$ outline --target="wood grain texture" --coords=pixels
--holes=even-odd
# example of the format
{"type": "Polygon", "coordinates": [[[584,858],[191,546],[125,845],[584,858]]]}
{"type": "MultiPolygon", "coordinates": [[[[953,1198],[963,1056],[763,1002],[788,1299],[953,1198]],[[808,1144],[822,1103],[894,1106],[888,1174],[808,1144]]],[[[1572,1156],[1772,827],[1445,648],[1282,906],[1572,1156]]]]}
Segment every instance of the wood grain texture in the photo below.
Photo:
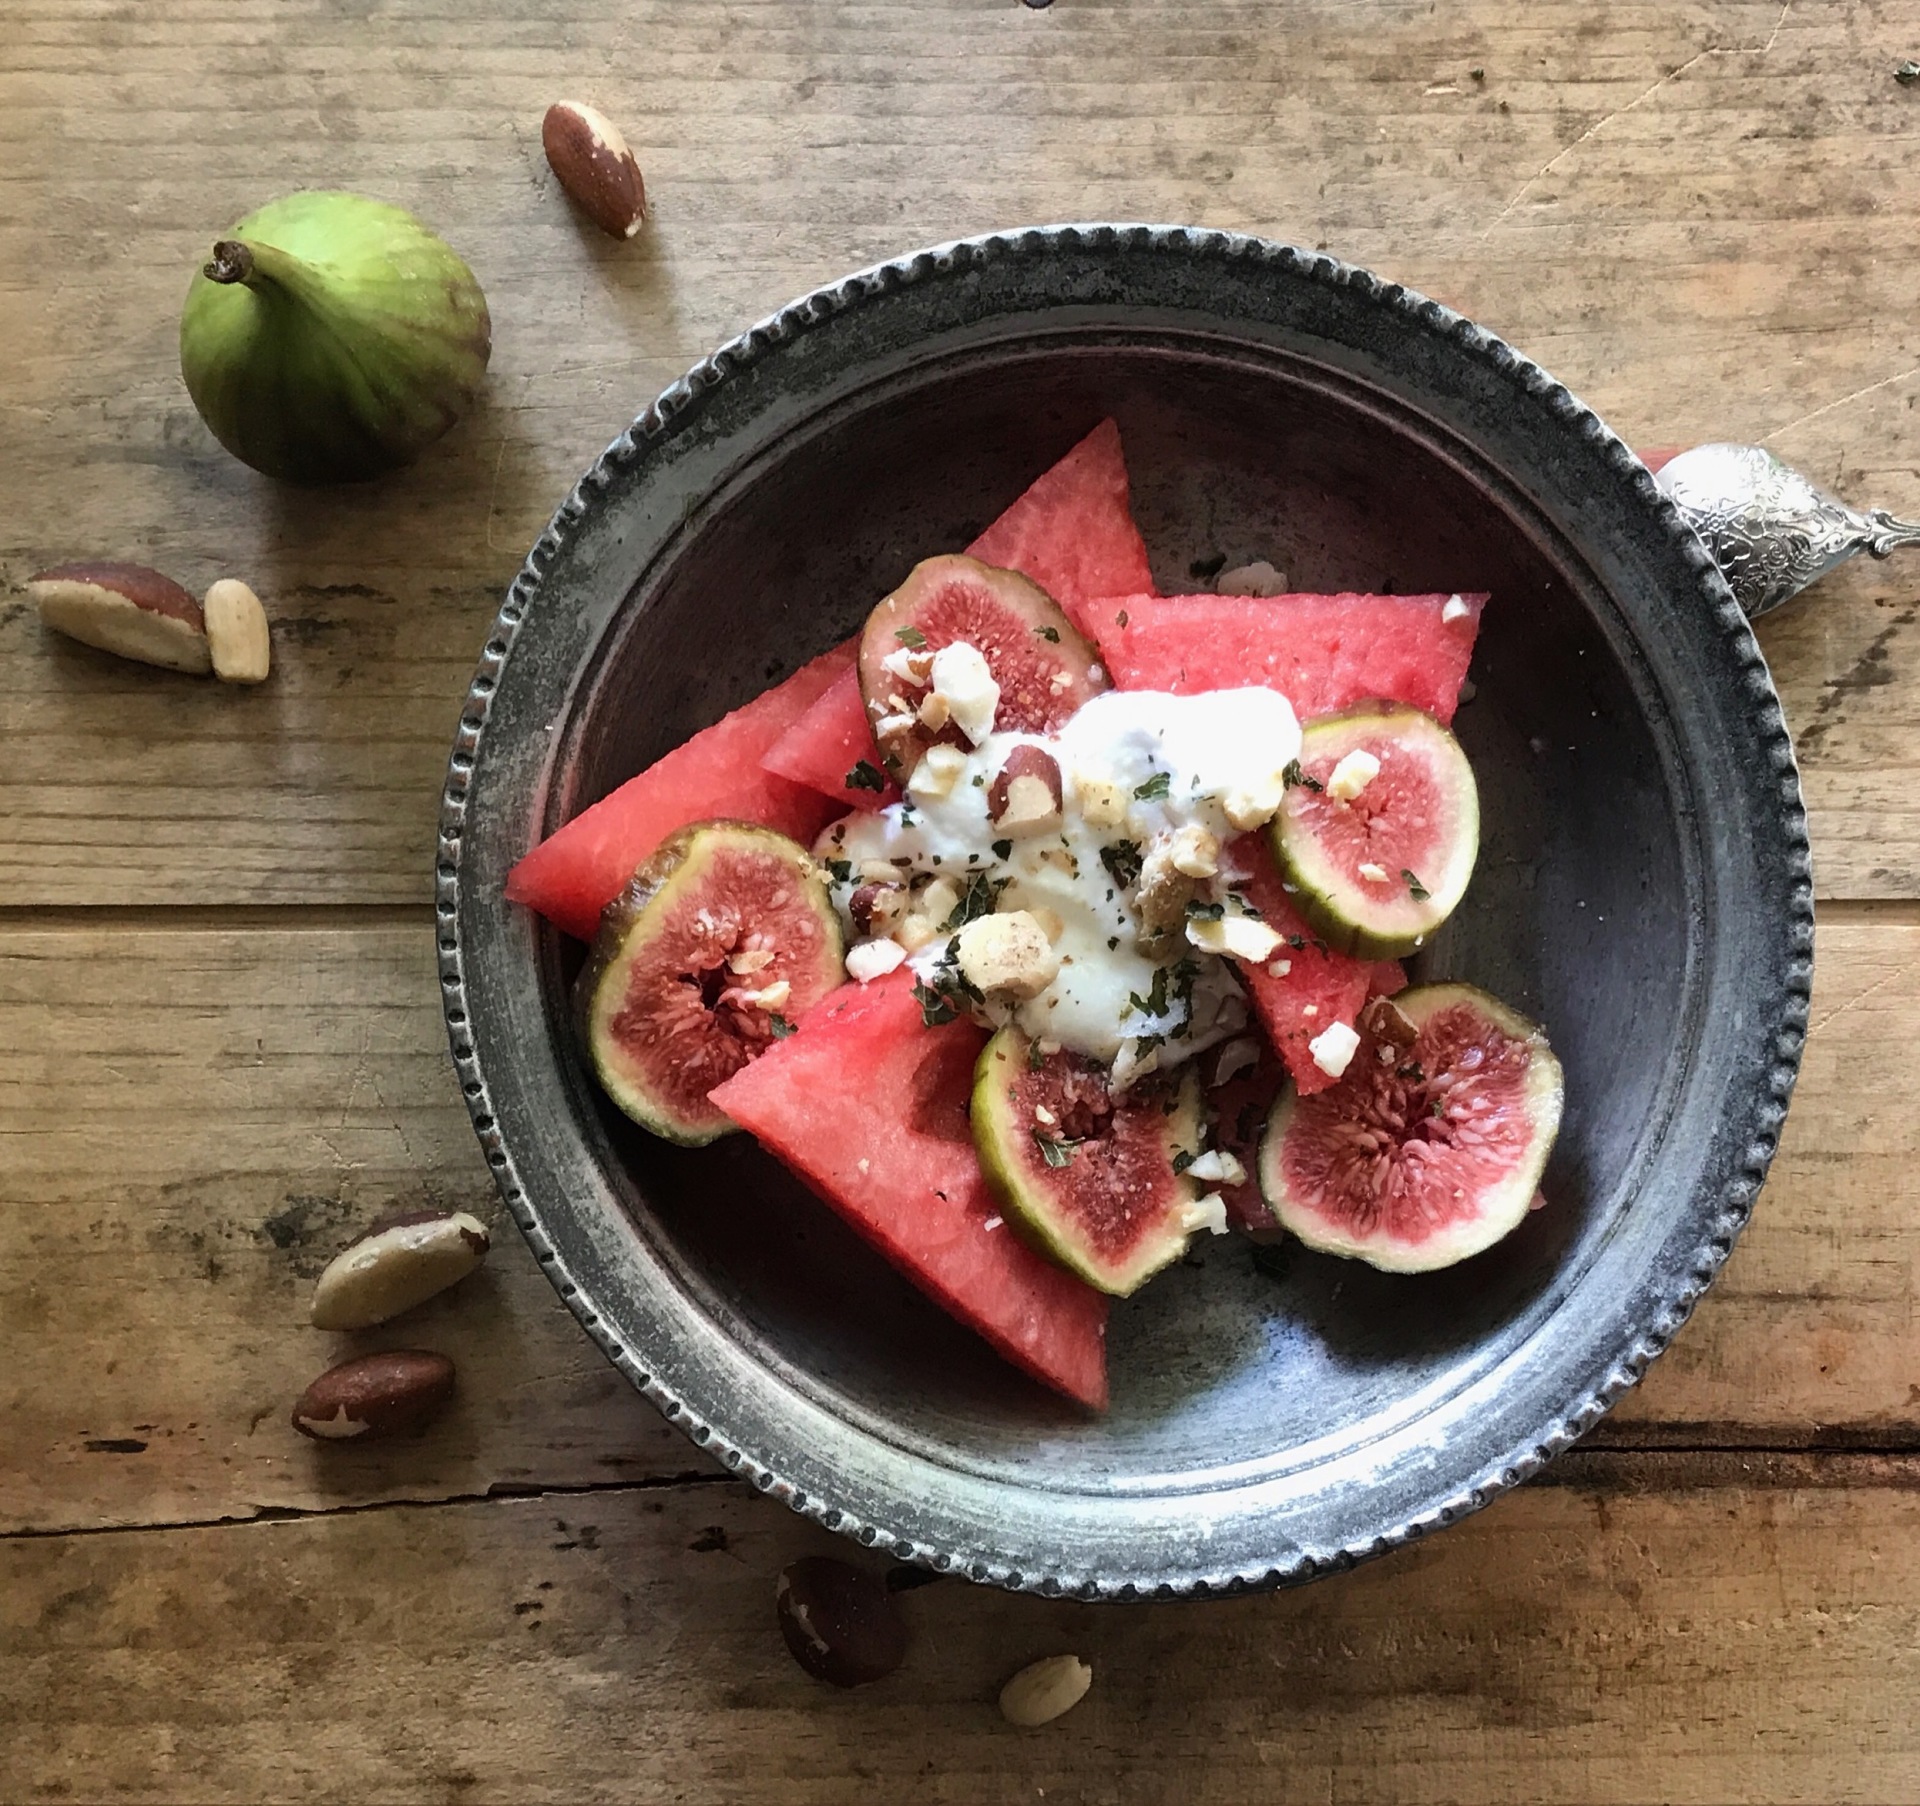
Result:
{"type": "MultiPolygon", "coordinates": [[[[1920,5],[1733,0],[1687,6],[1230,0],[1064,0],[1040,13],[1006,0],[565,1],[334,6],[329,0],[180,0],[161,13],[71,0],[15,0],[0,84],[0,465],[8,474],[0,585],[82,552],[145,558],[197,588],[227,572],[250,578],[279,618],[279,676],[255,697],[146,674],[50,641],[18,603],[0,605],[1,903],[418,901],[427,895],[437,789],[462,690],[500,592],[570,480],[658,389],[719,340],[813,284],[920,243],[970,231],[1069,217],[1186,219],[1324,245],[1456,303],[1537,356],[1640,444],[1757,437],[1863,500],[1920,508],[1911,411],[1920,390],[1908,176],[1920,115],[1890,69],[1920,41],[1920,5]],[[497,350],[485,404],[415,469],[374,489],[313,493],[276,488],[218,451],[180,387],[173,341],[186,280],[215,234],[264,198],[296,185],[360,187],[415,207],[470,258],[493,303],[497,350]],[[581,92],[622,124],[646,172],[655,218],[633,245],[616,246],[571,214],[539,155],[538,118],[561,92],[581,92]]],[[[1910,563],[1835,582],[1767,633],[1803,743],[1826,897],[1912,896],[1920,887],[1909,709],[1883,680],[1908,657],[1920,584],[1910,563]]]]}
{"type": "MultiPolygon", "coordinates": [[[[431,1007],[431,929],[424,923],[334,928],[81,926],[0,932],[0,1319],[11,1358],[0,1364],[0,1529],[182,1522],[386,1499],[430,1499],[711,1470],[711,1464],[631,1392],[561,1307],[508,1222],[481,1275],[382,1331],[358,1338],[327,1337],[304,1326],[312,1279],[341,1244],[386,1206],[442,1201],[500,1219],[431,1007]],[[451,1417],[425,1441],[380,1449],[316,1448],[292,1434],[284,1415],[305,1381],[345,1350],[413,1345],[445,1350],[461,1366],[461,1397],[451,1417]]],[[[1915,1273],[1920,1257],[1920,1139],[1904,1099],[1920,1087],[1920,1053],[1907,1030],[1920,955],[1920,923],[1850,920],[1821,930],[1806,1076],[1754,1223],[1691,1326],[1598,1436],[1616,1443],[1903,1447],[1920,1443],[1915,1273]],[[1848,1076],[1871,1064],[1881,1082],[1864,1090],[1848,1076]]]]}
{"type": "Polygon", "coordinates": [[[1854,1461],[1845,1488],[1803,1464],[1660,1464],[1654,1492],[1615,1456],[1578,1458],[1445,1535],[1300,1592],[1198,1605],[1072,1607],[941,1582],[900,1596],[914,1639],[903,1669],[855,1695],[827,1690],[792,1663],[773,1628],[773,1577],[795,1555],[845,1547],[733,1483],[348,1514],[291,1522],[0,1543],[0,1791],[13,1800],[723,1801],[791,1806],[806,1802],[1290,1803],[1910,1800],[1920,1779],[1920,1736],[1907,1707],[1920,1683],[1920,1494],[1911,1462],[1854,1461]],[[1014,1732],[993,1706],[999,1684],[1026,1661],[1068,1650],[1092,1664],[1093,1691],[1072,1714],[1039,1732],[1014,1732]]]}

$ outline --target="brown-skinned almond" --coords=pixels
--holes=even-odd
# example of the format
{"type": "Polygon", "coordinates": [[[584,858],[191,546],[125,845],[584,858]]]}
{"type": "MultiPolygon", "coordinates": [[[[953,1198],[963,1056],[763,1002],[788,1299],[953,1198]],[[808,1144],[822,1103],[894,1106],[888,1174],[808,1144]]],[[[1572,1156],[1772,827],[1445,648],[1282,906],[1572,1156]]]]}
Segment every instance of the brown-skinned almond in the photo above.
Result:
{"type": "Polygon", "coordinates": [[[616,239],[629,239],[637,233],[646,216],[645,188],[639,166],[619,129],[599,111],[579,101],[562,100],[550,106],[543,120],[542,141],[547,159],[562,187],[600,229],[616,239]]]}
{"type": "Polygon", "coordinates": [[[422,1350],[397,1350],[356,1357],[332,1367],[313,1381],[296,1401],[290,1417],[295,1430],[317,1441],[373,1441],[422,1430],[452,1397],[455,1380],[454,1363],[444,1355],[422,1350]]]}
{"type": "Polygon", "coordinates": [[[45,569],[29,579],[25,589],[50,628],[87,645],[126,658],[190,674],[209,674],[213,663],[202,607],[189,591],[160,572],[138,564],[104,560],[75,562],[45,569]]]}

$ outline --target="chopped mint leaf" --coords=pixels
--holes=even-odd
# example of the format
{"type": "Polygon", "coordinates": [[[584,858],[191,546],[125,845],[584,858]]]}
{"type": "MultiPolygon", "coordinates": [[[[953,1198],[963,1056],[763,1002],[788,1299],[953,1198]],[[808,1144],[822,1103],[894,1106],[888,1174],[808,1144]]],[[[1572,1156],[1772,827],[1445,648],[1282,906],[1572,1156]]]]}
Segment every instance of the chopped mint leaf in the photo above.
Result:
{"type": "Polygon", "coordinates": [[[1102,863],[1120,888],[1126,889],[1137,883],[1142,871],[1142,854],[1138,844],[1129,840],[1122,840],[1103,847],[1100,854],[1102,863]]]}
{"type": "Polygon", "coordinates": [[[1133,794],[1136,799],[1145,800],[1156,800],[1166,798],[1169,793],[1171,777],[1167,772],[1156,772],[1134,790],[1133,794]]]}
{"type": "Polygon", "coordinates": [[[1061,637],[1057,628],[1048,625],[1044,625],[1034,629],[1035,634],[1052,643],[1059,644],[1061,637]]]}
{"type": "Polygon", "coordinates": [[[774,1039],[783,1039],[795,1033],[796,1025],[778,1012],[769,1014],[769,1026],[774,1039]]]}
{"type": "Polygon", "coordinates": [[[905,626],[895,630],[895,638],[912,651],[923,649],[927,646],[926,635],[914,626],[905,626]]]}
{"type": "Polygon", "coordinates": [[[883,794],[887,786],[887,780],[884,774],[869,761],[862,759],[845,775],[844,787],[851,789],[864,789],[883,794]]]}
{"type": "Polygon", "coordinates": [[[1044,1065],[1046,1056],[1042,1051],[1038,1037],[1029,1041],[1026,1064],[1030,1071],[1039,1071],[1044,1065]]]}
{"type": "Polygon", "coordinates": [[[1012,850],[1013,843],[1010,838],[997,840],[991,843],[991,849],[996,859],[1004,861],[1009,857],[1012,850]]]}
{"type": "Polygon", "coordinates": [[[1430,893],[1421,883],[1415,873],[1408,869],[1403,868],[1401,874],[1408,887],[1411,898],[1418,903],[1430,900],[1430,893]]]}
{"type": "Polygon", "coordinates": [[[1218,902],[1207,902],[1195,899],[1188,902],[1185,914],[1191,919],[1217,921],[1223,919],[1225,914],[1225,904],[1218,902]]]}
{"type": "Polygon", "coordinates": [[[1314,792],[1321,792],[1324,788],[1323,784],[1305,773],[1297,757],[1283,768],[1283,784],[1289,787],[1303,787],[1314,792]]]}
{"type": "Polygon", "coordinates": [[[1060,1168],[1067,1166],[1071,1161],[1078,1142],[1049,1136],[1037,1127],[1032,1131],[1034,1140],[1049,1168],[1060,1168]]]}
{"type": "Polygon", "coordinates": [[[843,859],[828,859],[824,863],[834,882],[841,884],[851,883],[853,875],[853,867],[850,861],[843,859]]]}
{"type": "Polygon", "coordinates": [[[941,925],[941,932],[952,932],[979,918],[994,913],[1000,893],[1012,882],[1009,878],[989,879],[982,873],[970,873],[967,878],[966,886],[955,908],[941,925]]]}

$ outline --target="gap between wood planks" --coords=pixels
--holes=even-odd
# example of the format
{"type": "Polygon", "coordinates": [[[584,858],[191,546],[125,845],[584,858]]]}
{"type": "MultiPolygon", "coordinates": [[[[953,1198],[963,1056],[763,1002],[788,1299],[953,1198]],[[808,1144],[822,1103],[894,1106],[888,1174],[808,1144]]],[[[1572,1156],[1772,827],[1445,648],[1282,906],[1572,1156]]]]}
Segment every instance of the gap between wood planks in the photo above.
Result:
{"type": "MultiPolygon", "coordinates": [[[[1612,1495],[1695,1492],[1734,1488],[1777,1491],[1825,1491],[1869,1488],[1920,1491],[1920,1448],[1853,1448],[1824,1450],[1624,1444],[1574,1449],[1560,1456],[1524,1485],[1568,1488],[1612,1495]]],[[[238,1528],[383,1513],[436,1511],[480,1505],[696,1489],[747,1488],[748,1483],[731,1473],[694,1470],[634,1480],[529,1486],[497,1483],[483,1491],[426,1499],[387,1499],[318,1507],[265,1506],[253,1512],[132,1524],[25,1528],[0,1532],[0,1542],[129,1536],[229,1527],[238,1528]]]]}

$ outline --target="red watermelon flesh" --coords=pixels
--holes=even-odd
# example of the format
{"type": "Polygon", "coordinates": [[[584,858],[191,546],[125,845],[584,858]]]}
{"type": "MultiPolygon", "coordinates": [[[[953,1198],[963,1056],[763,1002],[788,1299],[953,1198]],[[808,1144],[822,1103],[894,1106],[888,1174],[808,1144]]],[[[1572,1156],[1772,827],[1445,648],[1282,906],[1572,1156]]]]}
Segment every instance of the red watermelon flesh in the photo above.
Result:
{"type": "Polygon", "coordinates": [[[811,1010],[800,1028],[713,1091],[713,1101],[783,1161],[926,1293],[1031,1376],[1084,1405],[1104,1409],[1106,1298],[1030,1248],[1002,1220],[975,1155],[968,1117],[974,1065],[987,1033],[963,1018],[929,1030],[912,993],[913,974],[903,969],[869,985],[848,984],[811,1010]]]}
{"type": "MultiPolygon", "coordinates": [[[[877,810],[900,799],[901,791],[884,770],[863,701],[856,668],[852,664],[766,753],[761,761],[766,771],[835,799],[841,809],[877,810]],[[882,777],[885,788],[849,787],[845,781],[862,761],[882,777]]],[[[847,646],[858,649],[858,635],[847,646]]]]}
{"type": "MultiPolygon", "coordinates": [[[[1127,474],[1118,427],[1109,418],[1042,475],[965,551],[983,562],[1020,571],[1046,590],[1085,633],[1097,599],[1112,594],[1152,593],[1153,583],[1144,544],[1131,516],[1127,474]]],[[[837,682],[766,755],[766,768],[788,779],[811,786],[847,807],[874,810],[900,798],[891,782],[884,793],[845,787],[845,777],[859,759],[880,766],[856,676],[837,682]]]]}
{"type": "Polygon", "coordinates": [[[707,728],[565,824],[512,867],[505,888],[507,898],[531,906],[572,936],[591,940],[604,908],[665,836],[692,822],[720,817],[771,826],[806,845],[838,811],[816,792],[762,769],[765,752],[852,664],[855,648],[850,642],[816,659],[773,688],[707,728]]]}
{"type": "Polygon", "coordinates": [[[1019,571],[1046,590],[1089,639],[1093,604],[1101,597],[1155,592],[1146,549],[1131,512],[1129,481],[1118,426],[1107,418],[1042,475],[965,550],[983,563],[1019,571]]]}
{"type": "Polygon", "coordinates": [[[1370,995],[1389,994],[1404,987],[1405,977],[1397,963],[1359,960],[1330,949],[1317,939],[1292,907],[1264,836],[1253,833],[1231,842],[1222,863],[1231,884],[1286,941],[1266,963],[1235,962],[1269,1039],[1302,1095],[1310,1095],[1337,1082],[1314,1062],[1308,1043],[1337,1020],[1351,1026],[1370,995]]]}
{"type": "Polygon", "coordinates": [[[1096,612],[1096,637],[1113,679],[1122,689],[1155,689],[1183,695],[1244,686],[1270,686],[1287,696],[1302,721],[1374,696],[1409,704],[1450,723],[1471,656],[1485,594],[1463,595],[1466,613],[1444,620],[1450,595],[1297,594],[1270,598],[1207,595],[1175,598],[1107,597],[1096,612]]]}

